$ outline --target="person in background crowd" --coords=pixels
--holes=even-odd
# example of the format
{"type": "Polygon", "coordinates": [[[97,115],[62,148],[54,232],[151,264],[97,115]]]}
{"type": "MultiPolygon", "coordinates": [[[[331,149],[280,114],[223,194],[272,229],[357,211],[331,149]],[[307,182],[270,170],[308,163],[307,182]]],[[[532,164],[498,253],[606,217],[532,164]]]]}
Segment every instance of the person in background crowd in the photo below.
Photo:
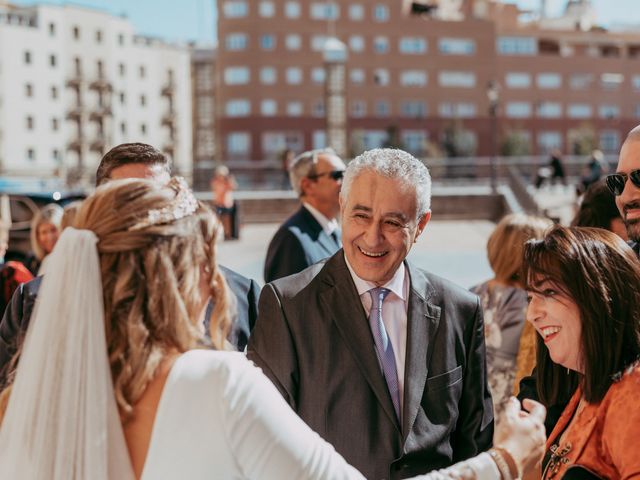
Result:
{"type": "Polygon", "coordinates": [[[289,172],[291,185],[300,198],[302,206],[280,226],[269,244],[265,261],[264,276],[266,283],[296,273],[334,254],[341,247],[340,232],[337,220],[339,209],[339,194],[345,167],[344,163],[331,148],[305,152],[296,157],[290,166],[289,172]]]}
{"type": "Polygon", "coordinates": [[[524,246],[523,277],[529,297],[527,319],[538,331],[537,362],[536,371],[538,392],[543,403],[549,405],[568,403],[547,441],[547,454],[543,462],[543,479],[560,478],[582,469],[598,478],[617,479],[640,478],[640,459],[637,448],[637,440],[640,429],[640,410],[635,406],[640,393],[640,262],[632,250],[620,237],[609,231],[594,228],[556,226],[540,240],[531,240],[524,246]]]}
{"type": "Polygon", "coordinates": [[[527,376],[535,364],[535,330],[531,327],[525,328],[525,317],[527,298],[520,276],[524,243],[531,238],[539,238],[553,225],[549,219],[522,214],[509,214],[500,221],[489,238],[487,245],[488,261],[494,273],[494,278],[470,289],[480,297],[484,315],[484,325],[487,365],[487,376],[494,406],[494,417],[499,421],[504,408],[513,391],[517,372],[526,372],[527,376]]]}
{"type": "Polygon", "coordinates": [[[589,186],[583,197],[577,212],[571,223],[572,226],[577,226],[601,228],[611,231],[619,236],[626,241],[628,238],[627,231],[624,222],[616,205],[615,197],[606,184],[605,179],[601,179],[589,186]]]}
{"type": "Polygon", "coordinates": [[[555,148],[551,153],[551,154],[548,166],[539,168],[535,183],[536,188],[540,188],[544,183],[546,181],[550,181],[551,185],[556,185],[556,180],[560,181],[562,185],[566,186],[567,183],[565,170],[561,151],[555,148]]]}
{"type": "Polygon", "coordinates": [[[20,262],[14,261],[4,261],[6,252],[8,248],[9,234],[9,225],[0,219],[0,307],[0,311],[4,311],[14,292],[20,285],[33,279],[31,272],[20,262]]]}
{"type": "Polygon", "coordinates": [[[233,191],[237,189],[237,184],[234,176],[230,174],[229,168],[223,164],[215,168],[210,184],[213,195],[213,204],[218,215],[221,220],[224,230],[224,239],[239,238],[238,231],[236,205],[233,196],[233,191]]]}
{"type": "Polygon", "coordinates": [[[577,189],[578,196],[582,195],[590,185],[598,181],[608,169],[604,161],[604,156],[601,150],[593,150],[590,157],[589,162],[585,168],[581,178],[581,182],[577,189]]]}
{"type": "Polygon", "coordinates": [[[46,258],[52,251],[56,243],[60,233],[60,224],[63,213],[63,208],[56,204],[49,204],[44,207],[34,215],[31,225],[31,245],[33,252],[33,256],[27,260],[27,266],[34,275],[42,275],[46,270],[46,258]]]}

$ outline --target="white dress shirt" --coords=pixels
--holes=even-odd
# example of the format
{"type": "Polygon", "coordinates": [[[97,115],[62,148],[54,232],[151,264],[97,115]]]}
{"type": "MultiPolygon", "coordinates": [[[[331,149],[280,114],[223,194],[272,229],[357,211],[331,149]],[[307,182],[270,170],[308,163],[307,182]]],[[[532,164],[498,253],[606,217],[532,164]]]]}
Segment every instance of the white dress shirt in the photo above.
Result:
{"type": "MultiPolygon", "coordinates": [[[[402,262],[391,280],[381,287],[391,290],[382,304],[382,319],[388,336],[392,345],[396,364],[400,397],[400,409],[402,414],[404,395],[404,379],[407,331],[407,318],[409,291],[409,273],[402,262]]],[[[372,282],[366,281],[357,276],[345,255],[345,259],[365,311],[369,315],[372,305],[372,301],[369,290],[378,286],[372,282]]]]}
{"type": "Polygon", "coordinates": [[[324,232],[329,236],[338,228],[338,223],[336,219],[332,219],[330,220],[315,208],[306,202],[302,202],[302,204],[313,216],[318,222],[321,226],[324,232]]]}

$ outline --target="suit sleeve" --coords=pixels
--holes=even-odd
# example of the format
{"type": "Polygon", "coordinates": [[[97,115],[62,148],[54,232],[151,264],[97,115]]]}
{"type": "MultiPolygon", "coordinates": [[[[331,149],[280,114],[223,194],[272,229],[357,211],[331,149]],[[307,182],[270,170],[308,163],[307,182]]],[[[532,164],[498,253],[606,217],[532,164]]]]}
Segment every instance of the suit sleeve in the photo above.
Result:
{"type": "Polygon", "coordinates": [[[264,272],[265,282],[269,283],[280,278],[297,273],[310,266],[306,253],[299,239],[290,230],[283,230],[277,234],[274,238],[268,249],[264,272]]]}
{"type": "Polygon", "coordinates": [[[475,456],[491,447],[494,427],[492,398],[488,386],[486,370],[486,360],[484,336],[484,326],[481,306],[477,298],[475,312],[469,319],[465,334],[465,343],[467,347],[467,359],[463,382],[463,390],[459,405],[459,418],[455,432],[453,461],[457,462],[475,456]]]}
{"type": "Polygon", "coordinates": [[[289,326],[279,297],[273,285],[268,284],[261,290],[258,319],[249,340],[247,354],[248,358],[254,362],[272,382],[291,407],[296,411],[297,403],[298,377],[297,354],[289,326]]]}
{"type": "Polygon", "coordinates": [[[12,296],[11,300],[7,306],[0,324],[0,389],[4,386],[7,379],[9,363],[16,352],[18,347],[19,338],[21,335],[21,325],[23,317],[24,291],[24,283],[17,288],[12,296]]]}

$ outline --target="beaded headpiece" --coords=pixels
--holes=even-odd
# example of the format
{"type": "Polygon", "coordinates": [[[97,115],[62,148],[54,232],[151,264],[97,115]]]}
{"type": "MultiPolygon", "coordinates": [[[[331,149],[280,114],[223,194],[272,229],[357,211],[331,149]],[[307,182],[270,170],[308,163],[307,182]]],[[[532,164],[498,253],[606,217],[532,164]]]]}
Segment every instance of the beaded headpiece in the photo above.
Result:
{"type": "Polygon", "coordinates": [[[170,204],[162,208],[158,209],[150,210],[145,218],[132,225],[128,230],[133,231],[141,230],[148,227],[168,223],[188,216],[194,213],[197,209],[198,203],[183,177],[174,177],[168,182],[167,186],[176,192],[176,196],[170,204]]]}

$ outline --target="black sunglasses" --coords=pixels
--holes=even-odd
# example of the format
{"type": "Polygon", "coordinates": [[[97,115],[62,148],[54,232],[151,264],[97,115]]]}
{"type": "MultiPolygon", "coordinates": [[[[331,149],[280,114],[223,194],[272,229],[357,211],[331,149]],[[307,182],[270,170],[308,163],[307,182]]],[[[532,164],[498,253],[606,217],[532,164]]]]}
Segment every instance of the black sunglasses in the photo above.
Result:
{"type": "Polygon", "coordinates": [[[605,179],[607,186],[612,193],[616,196],[621,195],[624,190],[626,183],[628,177],[636,188],[640,188],[640,169],[637,169],[630,172],[629,174],[619,173],[607,175],[605,179]]]}
{"type": "Polygon", "coordinates": [[[333,180],[337,181],[342,179],[344,175],[344,170],[333,170],[333,171],[316,174],[308,175],[308,178],[312,179],[316,179],[326,175],[333,179],[333,180]]]}

